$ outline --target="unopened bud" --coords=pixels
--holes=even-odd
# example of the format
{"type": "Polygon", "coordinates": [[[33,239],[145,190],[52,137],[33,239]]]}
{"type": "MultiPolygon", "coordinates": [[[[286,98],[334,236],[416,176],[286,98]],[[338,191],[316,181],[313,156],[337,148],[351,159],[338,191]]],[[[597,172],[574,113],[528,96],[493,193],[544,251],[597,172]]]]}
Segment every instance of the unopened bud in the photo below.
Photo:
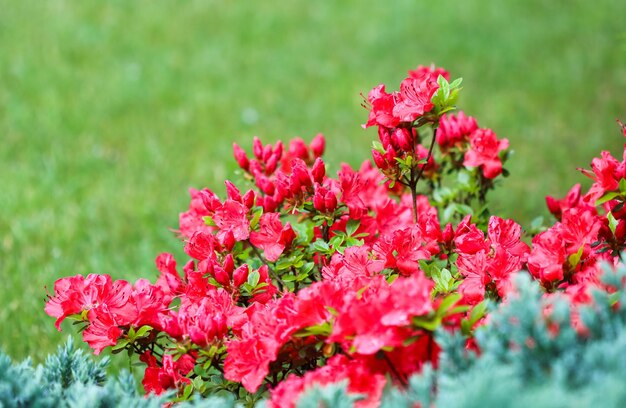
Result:
{"type": "Polygon", "coordinates": [[[314,181],[318,183],[322,183],[325,176],[325,165],[322,159],[318,157],[316,159],[311,171],[314,181]]]}
{"type": "Polygon", "coordinates": [[[320,133],[313,139],[310,145],[310,147],[312,151],[315,158],[321,157],[323,154],[325,150],[325,140],[324,136],[320,133]]]}
{"type": "Polygon", "coordinates": [[[233,145],[233,151],[235,159],[240,167],[241,168],[245,170],[248,170],[249,166],[249,160],[246,153],[240,146],[235,143],[233,145]]]}

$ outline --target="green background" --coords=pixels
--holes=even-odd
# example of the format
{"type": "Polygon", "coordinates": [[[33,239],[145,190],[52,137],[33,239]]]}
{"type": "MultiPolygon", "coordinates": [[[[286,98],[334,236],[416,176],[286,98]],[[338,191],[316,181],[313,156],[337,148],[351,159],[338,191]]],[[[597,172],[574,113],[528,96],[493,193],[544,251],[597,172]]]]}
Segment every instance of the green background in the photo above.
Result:
{"type": "Polygon", "coordinates": [[[515,153],[507,166],[512,174],[492,197],[499,214],[528,223],[535,215],[544,214],[544,195],[563,195],[573,183],[585,180],[574,168],[586,166],[604,148],[621,157],[623,139],[614,120],[626,117],[626,2],[605,0],[497,1],[263,1],[0,1],[0,278],[0,347],[19,360],[31,354],[37,362],[73,330],[64,324],[65,333],[56,333],[52,319],[44,314],[45,286],[51,291],[55,279],[73,274],[106,273],[133,281],[139,277],[155,278],[154,257],[164,250],[181,256],[181,246],[170,231],[188,204],[187,188],[208,186],[222,193],[224,180],[235,170],[230,148],[234,141],[248,147],[254,134],[266,142],[300,136],[309,141],[318,131],[327,135],[327,159],[332,172],[342,160],[356,166],[367,157],[376,130],[363,131],[359,125],[367,119],[359,95],[384,82],[392,91],[411,68],[432,62],[465,79],[459,106],[502,137],[508,138],[515,153]]]}

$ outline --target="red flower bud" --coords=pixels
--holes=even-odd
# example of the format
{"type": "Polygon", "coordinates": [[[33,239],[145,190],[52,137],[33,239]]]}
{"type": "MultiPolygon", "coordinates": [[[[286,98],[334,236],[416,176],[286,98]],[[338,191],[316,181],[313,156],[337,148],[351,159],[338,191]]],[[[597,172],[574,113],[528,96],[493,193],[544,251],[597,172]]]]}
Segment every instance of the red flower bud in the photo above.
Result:
{"type": "Polygon", "coordinates": [[[249,160],[245,151],[239,146],[235,143],[233,145],[233,150],[235,159],[240,167],[245,170],[248,170],[249,166],[249,160]]]}
{"type": "Polygon", "coordinates": [[[282,243],[286,247],[290,246],[296,237],[295,231],[293,229],[289,223],[286,223],[285,227],[282,230],[280,235],[279,242],[282,243]]]}
{"type": "Polygon", "coordinates": [[[397,128],[392,134],[391,138],[393,145],[397,147],[402,150],[410,152],[414,150],[413,149],[412,136],[409,130],[405,128],[397,128]]]}
{"type": "Polygon", "coordinates": [[[326,211],[328,212],[332,212],[336,209],[337,205],[337,199],[335,195],[332,191],[329,191],[325,196],[325,203],[326,211]]]}
{"type": "Polygon", "coordinates": [[[279,157],[276,155],[271,155],[265,164],[265,174],[267,175],[271,175],[276,169],[279,161],[279,157]]]}
{"type": "Polygon", "coordinates": [[[386,128],[379,126],[378,128],[378,132],[379,138],[384,149],[387,150],[391,145],[391,138],[390,131],[386,128]]]}
{"type": "Polygon", "coordinates": [[[289,153],[290,158],[298,158],[303,160],[307,160],[309,156],[309,152],[307,146],[301,138],[295,138],[290,142],[289,153]]]}
{"type": "Polygon", "coordinates": [[[213,268],[213,272],[212,274],[216,281],[223,286],[227,287],[230,283],[230,279],[229,275],[223,268],[216,264],[213,268]]]}
{"type": "Polygon", "coordinates": [[[273,198],[269,196],[265,196],[263,199],[263,208],[264,212],[273,212],[275,211],[277,207],[277,203],[276,202],[273,198]]]}
{"type": "Polygon", "coordinates": [[[315,158],[322,156],[325,150],[325,140],[324,136],[320,133],[313,139],[310,145],[310,149],[311,149],[315,158]]]}
{"type": "Polygon", "coordinates": [[[270,195],[274,194],[275,189],[275,185],[267,177],[261,174],[259,174],[256,178],[256,184],[262,192],[268,195],[270,195]]]}
{"type": "Polygon", "coordinates": [[[249,268],[248,264],[243,264],[233,272],[233,282],[235,287],[239,287],[247,281],[249,272],[249,268]]]}
{"type": "Polygon", "coordinates": [[[235,266],[234,261],[233,255],[232,254],[228,254],[224,259],[223,266],[224,270],[230,275],[232,275],[235,266]]]}
{"type": "Polygon", "coordinates": [[[251,160],[253,161],[250,161],[249,171],[252,175],[256,176],[263,173],[263,169],[260,163],[256,160],[251,160]]]}
{"type": "Polygon", "coordinates": [[[256,195],[254,191],[252,190],[248,190],[242,198],[242,202],[246,208],[251,208],[254,206],[256,195]]]}
{"type": "Polygon", "coordinates": [[[313,205],[316,210],[320,212],[325,212],[326,209],[324,196],[321,190],[317,190],[314,195],[313,198],[313,205]]]}
{"type": "Polygon", "coordinates": [[[211,190],[205,189],[199,192],[200,197],[205,207],[209,212],[213,212],[222,205],[218,197],[211,190]]]}
{"type": "Polygon", "coordinates": [[[268,145],[265,146],[263,150],[263,155],[262,157],[263,161],[267,162],[270,158],[272,156],[273,152],[272,146],[268,144],[268,145]]]}
{"type": "Polygon", "coordinates": [[[322,159],[318,157],[319,158],[316,158],[315,162],[312,168],[312,174],[314,181],[321,184],[325,176],[325,165],[322,159]]]}
{"type": "Polygon", "coordinates": [[[388,168],[388,164],[384,157],[378,150],[374,149],[372,149],[372,153],[373,159],[377,167],[378,167],[382,170],[384,170],[388,168]]]}
{"type": "Polygon", "coordinates": [[[277,156],[277,160],[280,160],[282,156],[284,151],[284,147],[282,141],[278,140],[280,141],[277,141],[274,148],[273,153],[274,156],[277,156]]]}
{"type": "Polygon", "coordinates": [[[234,201],[241,202],[242,202],[242,199],[241,194],[239,190],[231,181],[227,180],[225,182],[226,187],[226,191],[228,198],[234,201]]]}
{"type": "Polygon", "coordinates": [[[231,251],[233,248],[236,242],[232,231],[227,231],[224,236],[222,244],[224,247],[226,251],[231,251]]]}
{"type": "Polygon", "coordinates": [[[263,147],[262,143],[258,137],[254,135],[253,142],[253,152],[255,156],[258,160],[262,160],[263,156],[263,147]]]}

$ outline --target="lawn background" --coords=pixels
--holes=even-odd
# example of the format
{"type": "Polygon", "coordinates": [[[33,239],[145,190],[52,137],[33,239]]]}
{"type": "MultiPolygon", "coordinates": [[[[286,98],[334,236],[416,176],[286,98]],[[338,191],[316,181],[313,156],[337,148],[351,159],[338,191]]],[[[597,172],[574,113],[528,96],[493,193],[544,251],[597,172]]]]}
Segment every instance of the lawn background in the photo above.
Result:
{"type": "Polygon", "coordinates": [[[30,355],[38,362],[72,330],[64,324],[65,333],[56,333],[52,319],[43,313],[46,285],[50,290],[56,278],[75,274],[108,273],[117,279],[155,278],[154,257],[163,250],[175,253],[183,261],[181,247],[171,232],[188,203],[187,188],[209,186],[222,193],[224,179],[232,173],[231,144],[235,141],[247,147],[254,134],[266,142],[298,136],[310,140],[318,131],[327,135],[327,159],[332,172],[341,160],[357,166],[367,156],[376,131],[360,129],[366,117],[359,94],[383,82],[394,90],[408,69],[433,62],[464,78],[460,107],[510,141],[515,153],[508,165],[511,175],[492,198],[501,215],[528,223],[535,215],[545,214],[543,197],[547,194],[562,196],[573,183],[585,180],[574,168],[584,166],[603,148],[621,156],[623,141],[614,118],[626,119],[626,2],[617,0],[431,1],[188,1],[0,1],[0,329],[0,347],[18,360],[30,355]]]}

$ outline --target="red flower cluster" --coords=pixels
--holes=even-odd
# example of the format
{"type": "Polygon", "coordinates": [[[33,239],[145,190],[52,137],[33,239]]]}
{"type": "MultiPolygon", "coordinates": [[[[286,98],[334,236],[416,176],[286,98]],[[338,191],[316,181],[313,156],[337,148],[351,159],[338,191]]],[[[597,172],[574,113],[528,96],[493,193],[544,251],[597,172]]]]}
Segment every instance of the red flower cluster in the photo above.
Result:
{"type": "Polygon", "coordinates": [[[448,83],[449,73],[439,68],[418,67],[400,84],[400,91],[388,95],[383,84],[368,93],[370,109],[367,127],[377,125],[380,143],[372,150],[377,168],[367,161],[358,170],[344,164],[335,177],[328,176],[321,157],[326,143],[320,134],[308,145],[302,139],[265,145],[255,137],[251,156],[234,144],[234,156],[245,175],[239,186],[227,180],[224,200],[209,189],[191,190],[191,206],[180,217],[180,232],[189,259],[180,272],[172,255],[160,254],[155,261],[160,274],[154,285],[143,278],[133,284],[104,275],[73,276],[58,280],[44,310],[56,319],[57,329],[67,317],[83,323],[83,338],[97,354],[108,347],[138,354],[145,365],[143,384],[148,393],[176,389],[180,398],[189,398],[191,389],[204,394],[216,389],[231,391],[238,397],[247,393],[267,393],[274,407],[294,406],[299,395],[316,385],[347,381],[348,392],[365,396],[357,406],[377,406],[386,383],[404,384],[427,363],[438,364],[439,349],[434,334],[437,330],[462,331],[470,347],[475,347],[473,331],[485,315],[476,305],[486,299],[501,301],[511,295],[511,276],[527,268],[548,293],[563,293],[579,303],[591,301],[587,290],[598,283],[599,261],[618,262],[619,252],[626,247],[626,165],[604,152],[587,173],[595,182],[584,196],[576,185],[563,200],[547,199],[548,207],[559,221],[533,237],[526,237],[518,223],[487,214],[482,210],[493,179],[501,174],[507,139],[498,140],[492,130],[478,127],[476,120],[461,113],[451,114],[459,82],[448,83]],[[426,134],[432,138],[428,149],[420,144],[426,134]]]}

